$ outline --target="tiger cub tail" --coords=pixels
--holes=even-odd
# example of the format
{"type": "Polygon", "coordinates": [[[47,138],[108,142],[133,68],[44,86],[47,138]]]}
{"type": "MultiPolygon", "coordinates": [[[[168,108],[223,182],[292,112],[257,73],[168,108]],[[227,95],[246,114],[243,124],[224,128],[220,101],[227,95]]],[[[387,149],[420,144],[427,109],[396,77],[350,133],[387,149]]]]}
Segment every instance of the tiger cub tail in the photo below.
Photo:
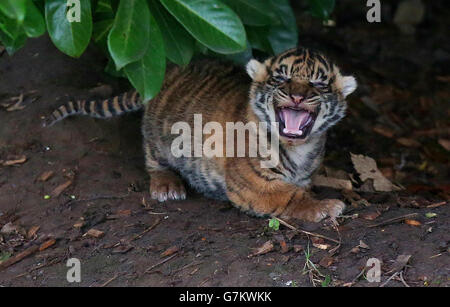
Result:
{"type": "Polygon", "coordinates": [[[89,101],[83,100],[79,100],[75,102],[71,101],[61,106],[55,110],[53,112],[49,117],[45,119],[43,126],[48,127],[52,126],[56,123],[70,116],[79,115],[86,115],[97,118],[110,118],[114,116],[118,116],[124,113],[137,111],[143,107],[143,103],[136,91],[128,92],[105,100],[95,100],[89,101]]]}

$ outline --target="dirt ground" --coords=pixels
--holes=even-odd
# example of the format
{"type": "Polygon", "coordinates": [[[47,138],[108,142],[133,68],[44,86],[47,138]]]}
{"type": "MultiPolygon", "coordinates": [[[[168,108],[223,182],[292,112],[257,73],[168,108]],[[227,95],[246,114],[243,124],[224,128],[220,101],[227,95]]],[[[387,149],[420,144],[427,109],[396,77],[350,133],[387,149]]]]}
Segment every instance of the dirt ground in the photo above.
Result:
{"type": "Polygon", "coordinates": [[[444,1],[435,1],[427,6],[425,17],[413,35],[403,34],[392,22],[395,6],[388,3],[383,6],[383,23],[367,24],[362,8],[350,9],[344,0],[335,13],[337,27],[322,27],[318,21],[299,14],[300,44],[324,51],[358,79],[359,89],[349,98],[349,115],[330,132],[324,164],[329,173],[352,181],[353,193],[321,187],[313,188],[320,197],[338,197],[349,205],[337,228],[326,222],[317,224],[295,223],[293,227],[326,236],[334,241],[296,232],[281,224],[279,230],[269,229],[267,219],[254,218],[240,212],[227,203],[212,201],[190,191],[187,201],[172,201],[162,204],[151,201],[148,194],[149,178],[145,172],[140,142],[140,113],[106,121],[80,117],[68,119],[50,128],[41,128],[42,116],[69,99],[101,98],[127,89],[127,83],[102,73],[106,62],[93,46],[78,60],[62,55],[45,36],[31,41],[11,58],[4,53],[0,58],[0,161],[0,236],[0,261],[10,259],[31,247],[48,242],[49,246],[0,271],[0,286],[370,286],[450,286],[449,131],[450,66],[449,11],[444,1]],[[349,153],[366,155],[374,159],[383,175],[404,189],[392,192],[376,192],[370,180],[363,182],[353,167],[349,153]],[[381,260],[381,282],[369,283],[366,278],[366,264],[369,257],[381,260]],[[68,257],[81,260],[81,283],[69,283],[66,278],[68,257]],[[8,110],[6,106],[22,93],[24,109],[8,110]],[[274,247],[269,252],[251,257],[265,243],[274,247]],[[104,232],[104,236],[96,238],[86,234],[91,228],[104,232]],[[54,174],[45,181],[38,177],[51,170],[54,174]]]}

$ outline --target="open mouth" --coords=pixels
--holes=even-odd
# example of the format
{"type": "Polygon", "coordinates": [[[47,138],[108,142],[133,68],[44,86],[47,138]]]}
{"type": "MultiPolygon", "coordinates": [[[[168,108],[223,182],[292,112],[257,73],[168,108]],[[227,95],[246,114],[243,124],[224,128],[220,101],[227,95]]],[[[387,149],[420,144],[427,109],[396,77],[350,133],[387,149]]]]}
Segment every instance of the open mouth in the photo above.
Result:
{"type": "Polygon", "coordinates": [[[303,139],[307,137],[311,130],[316,118],[316,114],[307,110],[303,109],[297,109],[289,107],[281,107],[276,109],[276,113],[277,119],[279,123],[279,131],[280,135],[288,138],[303,139]]]}

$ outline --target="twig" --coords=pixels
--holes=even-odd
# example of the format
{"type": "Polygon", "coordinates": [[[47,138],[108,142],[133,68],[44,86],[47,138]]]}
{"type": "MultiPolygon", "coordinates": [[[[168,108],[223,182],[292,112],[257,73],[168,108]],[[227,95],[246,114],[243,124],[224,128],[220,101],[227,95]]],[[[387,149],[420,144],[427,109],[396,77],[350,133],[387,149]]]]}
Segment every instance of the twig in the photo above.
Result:
{"type": "Polygon", "coordinates": [[[35,245],[37,246],[32,246],[20,253],[8,259],[0,264],[0,271],[1,271],[14,264],[33,254],[39,250],[39,246],[35,245]]]}
{"type": "Polygon", "coordinates": [[[403,271],[401,271],[400,274],[400,280],[405,286],[406,287],[410,287],[405,281],[403,277],[403,271]]]}
{"type": "Polygon", "coordinates": [[[115,280],[120,276],[123,274],[120,273],[116,273],[114,276],[98,287],[105,287],[115,280]]]}
{"type": "Polygon", "coordinates": [[[178,253],[176,253],[172,255],[153,265],[146,270],[145,273],[150,273],[150,271],[159,266],[167,262],[178,255],[178,253]]]}
{"type": "Polygon", "coordinates": [[[414,217],[418,215],[417,213],[411,213],[413,214],[409,214],[405,215],[390,219],[384,221],[377,224],[367,226],[370,228],[381,226],[382,226],[396,222],[398,222],[409,218],[414,217]]]}
{"type": "Polygon", "coordinates": [[[338,245],[331,249],[330,248],[329,255],[330,253],[332,257],[339,249],[341,247],[342,239],[339,229],[337,224],[333,223],[333,227],[336,231],[338,233],[339,241],[338,245]]]}
{"type": "Polygon", "coordinates": [[[340,242],[339,241],[320,234],[314,233],[297,228],[280,219],[280,218],[275,217],[276,221],[277,220],[283,225],[294,231],[306,234],[307,235],[308,235],[321,238],[340,244],[340,242]]]}
{"type": "Polygon", "coordinates": [[[398,271],[391,276],[383,283],[378,287],[383,287],[391,280],[401,272],[399,271],[398,271]]]}
{"type": "Polygon", "coordinates": [[[161,221],[162,220],[158,218],[152,225],[139,234],[133,237],[130,241],[134,241],[141,238],[144,235],[148,232],[155,228],[161,221]]]}
{"type": "Polygon", "coordinates": [[[44,267],[47,267],[60,262],[64,259],[61,258],[56,258],[46,263],[39,265],[28,270],[28,274],[29,273],[38,269],[40,269],[44,267]]]}
{"type": "Polygon", "coordinates": [[[176,270],[171,272],[171,274],[175,274],[176,273],[184,270],[193,266],[199,265],[203,263],[203,261],[195,262],[195,261],[182,267],[176,270]]]}
{"type": "Polygon", "coordinates": [[[442,201],[442,202],[435,203],[427,206],[427,208],[434,208],[439,207],[446,204],[447,203],[446,201],[442,201]]]}
{"type": "Polygon", "coordinates": [[[359,279],[365,272],[367,268],[368,267],[364,267],[358,275],[353,279],[351,283],[354,284],[358,279],[359,281],[359,279]]]}
{"type": "Polygon", "coordinates": [[[65,205],[69,205],[74,203],[90,201],[98,200],[103,199],[123,199],[129,196],[129,194],[125,194],[127,195],[117,196],[108,196],[103,195],[86,199],[69,200],[69,201],[65,203],[65,205]]]}

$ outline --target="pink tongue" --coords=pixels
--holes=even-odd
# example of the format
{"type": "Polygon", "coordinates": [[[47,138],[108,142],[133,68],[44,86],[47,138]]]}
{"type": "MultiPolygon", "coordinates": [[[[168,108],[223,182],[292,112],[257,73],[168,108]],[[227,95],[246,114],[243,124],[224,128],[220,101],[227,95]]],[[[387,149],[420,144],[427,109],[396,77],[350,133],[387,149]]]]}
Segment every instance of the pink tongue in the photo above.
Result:
{"type": "Polygon", "coordinates": [[[288,134],[303,135],[303,131],[299,129],[307,122],[310,116],[308,112],[304,111],[296,111],[288,108],[284,108],[282,109],[281,110],[283,120],[284,118],[285,127],[283,130],[284,133],[288,134]]]}

